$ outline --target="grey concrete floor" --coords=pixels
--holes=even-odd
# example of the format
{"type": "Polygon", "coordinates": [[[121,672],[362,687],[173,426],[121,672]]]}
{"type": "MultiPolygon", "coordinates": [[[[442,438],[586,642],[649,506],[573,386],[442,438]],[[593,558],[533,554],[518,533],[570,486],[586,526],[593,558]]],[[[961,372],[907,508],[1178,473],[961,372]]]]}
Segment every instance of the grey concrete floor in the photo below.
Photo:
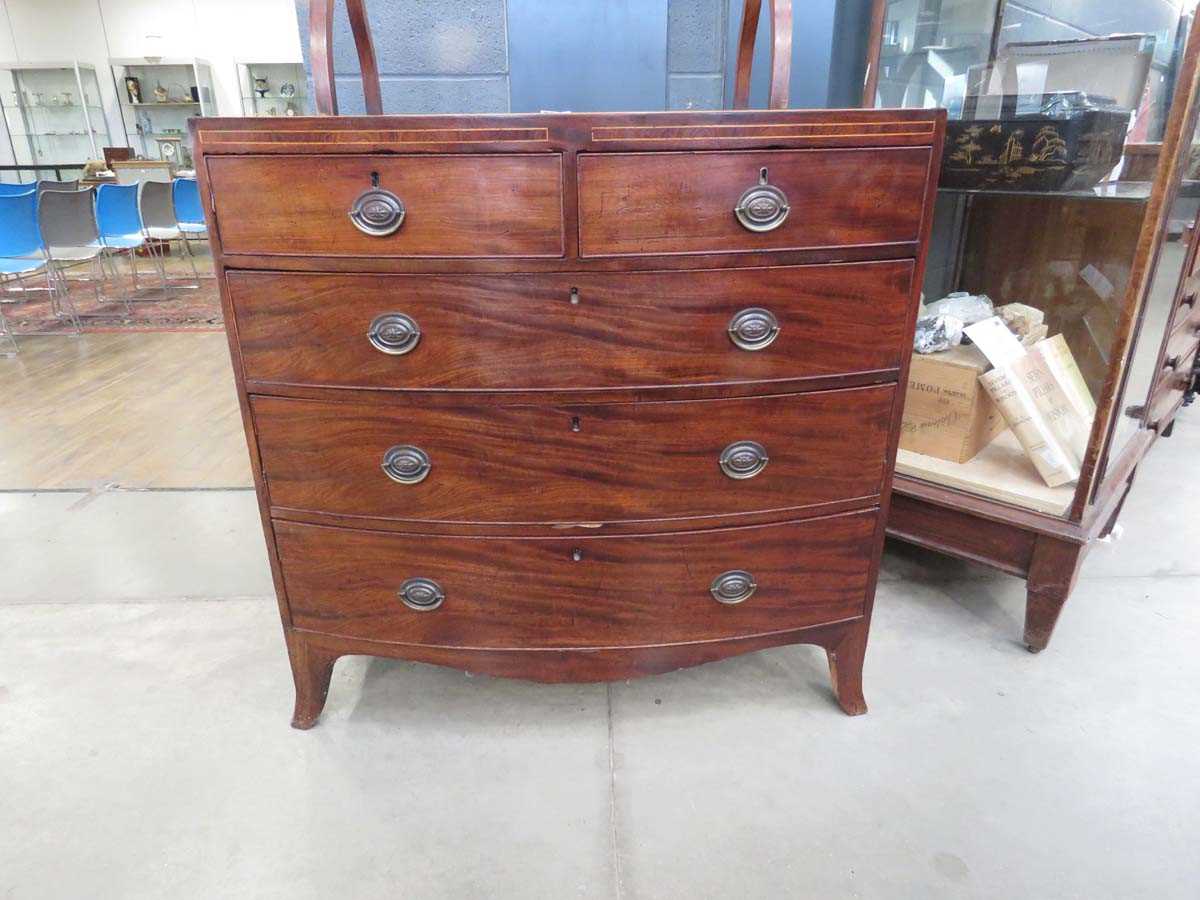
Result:
{"type": "Polygon", "coordinates": [[[609,685],[539,686],[412,664],[353,658],[339,663],[324,720],[308,734],[289,728],[291,689],[252,493],[240,491],[0,493],[0,898],[710,897],[929,898],[1188,898],[1200,897],[1200,529],[1194,473],[1200,453],[1200,419],[1193,411],[1149,457],[1126,509],[1123,539],[1093,551],[1049,651],[1034,657],[1021,648],[1022,582],[909,548],[889,550],[865,669],[869,716],[847,719],[831,701],[822,652],[810,647],[782,648],[652,679],[609,685]]]}

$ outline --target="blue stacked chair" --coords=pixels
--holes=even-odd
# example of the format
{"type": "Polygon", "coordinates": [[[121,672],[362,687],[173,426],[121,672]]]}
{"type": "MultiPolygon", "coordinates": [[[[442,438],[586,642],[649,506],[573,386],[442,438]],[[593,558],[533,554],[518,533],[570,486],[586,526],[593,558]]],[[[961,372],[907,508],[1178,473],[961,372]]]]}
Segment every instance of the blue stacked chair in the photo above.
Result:
{"type": "MultiPolygon", "coordinates": [[[[139,185],[103,184],[97,188],[95,214],[100,243],[106,248],[106,257],[111,262],[113,257],[123,254],[128,254],[135,292],[139,289],[136,252],[145,247],[147,238],[142,223],[139,206],[139,185]]],[[[115,263],[113,269],[115,275],[115,263]]]]}
{"type": "Polygon", "coordinates": [[[195,178],[178,178],[173,182],[172,191],[175,212],[180,230],[186,238],[207,238],[207,230],[197,182],[195,178]]]}
{"type": "MultiPolygon", "coordinates": [[[[0,301],[10,303],[28,300],[27,293],[36,290],[48,290],[54,314],[61,317],[66,306],[66,316],[72,323],[75,333],[80,333],[79,321],[69,297],[59,295],[50,274],[49,259],[40,232],[38,220],[38,192],[31,189],[19,194],[0,194],[0,285],[4,288],[0,301]],[[48,286],[44,289],[30,288],[25,282],[25,278],[45,273],[48,286]],[[15,291],[10,285],[15,281],[17,285],[15,291]],[[13,294],[21,299],[14,301],[13,294]]],[[[1,320],[0,326],[15,349],[15,340],[1,320]]]]}

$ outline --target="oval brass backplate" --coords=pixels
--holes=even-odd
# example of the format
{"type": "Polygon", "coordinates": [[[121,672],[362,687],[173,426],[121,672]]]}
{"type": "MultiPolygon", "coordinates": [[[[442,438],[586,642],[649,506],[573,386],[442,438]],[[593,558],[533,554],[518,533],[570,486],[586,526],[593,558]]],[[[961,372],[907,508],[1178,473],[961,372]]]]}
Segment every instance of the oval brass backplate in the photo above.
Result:
{"type": "Polygon", "coordinates": [[[350,219],[356,228],[365,234],[380,237],[389,235],[397,231],[403,223],[406,213],[405,205],[394,193],[382,188],[374,187],[363,192],[354,202],[349,212],[350,219]]]}
{"type": "Polygon", "coordinates": [[[441,606],[445,599],[445,594],[439,584],[431,579],[419,577],[413,577],[404,581],[398,591],[398,595],[403,603],[410,608],[421,612],[434,610],[441,606]]]}
{"type": "Polygon", "coordinates": [[[725,605],[735,605],[749,599],[757,589],[757,585],[752,575],[744,570],[731,570],[718,575],[710,585],[710,592],[714,599],[725,605]]]}

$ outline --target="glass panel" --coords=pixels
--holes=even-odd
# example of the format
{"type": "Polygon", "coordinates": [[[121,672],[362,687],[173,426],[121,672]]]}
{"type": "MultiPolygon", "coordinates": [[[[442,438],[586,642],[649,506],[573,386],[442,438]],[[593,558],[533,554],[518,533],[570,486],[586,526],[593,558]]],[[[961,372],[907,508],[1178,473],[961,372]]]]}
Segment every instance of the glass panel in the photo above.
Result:
{"type": "Polygon", "coordinates": [[[944,105],[953,111],[961,109],[969,68],[988,61],[998,0],[951,0],[937,4],[924,0],[893,0],[886,5],[879,69],[877,106],[933,108],[944,105]]]}
{"type": "Polygon", "coordinates": [[[898,472],[1041,512],[1066,516],[1079,484],[1096,404],[1124,343],[1121,322],[1156,159],[1145,146],[1162,134],[1183,31],[1177,5],[1147,0],[1009,0],[999,8],[993,2],[906,0],[886,4],[877,96],[882,106],[946,106],[950,118],[926,275],[921,335],[940,341],[913,357],[898,472]],[[975,344],[954,344],[962,326],[999,313],[1014,360],[997,364],[975,344]]]}
{"type": "Polygon", "coordinates": [[[1156,387],[1170,374],[1160,367],[1160,351],[1165,335],[1174,336],[1184,318],[1175,302],[1188,255],[1188,242],[1195,239],[1192,232],[1197,223],[1197,210],[1200,203],[1200,135],[1198,131],[1190,149],[1190,162],[1168,221],[1167,234],[1161,249],[1159,262],[1142,312],[1140,328],[1128,366],[1128,373],[1117,415],[1108,460],[1116,460],[1130,440],[1142,428],[1144,407],[1149,403],[1156,387]]]}

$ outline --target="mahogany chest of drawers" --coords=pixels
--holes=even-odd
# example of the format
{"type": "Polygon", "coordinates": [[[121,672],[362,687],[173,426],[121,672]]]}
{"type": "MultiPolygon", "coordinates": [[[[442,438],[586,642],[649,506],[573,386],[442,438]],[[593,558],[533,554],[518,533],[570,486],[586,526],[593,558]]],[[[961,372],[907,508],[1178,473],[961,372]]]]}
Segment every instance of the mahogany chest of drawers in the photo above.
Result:
{"type": "Polygon", "coordinates": [[[330,118],[193,120],[197,157],[256,485],[297,693],[294,725],[309,728],[321,713],[334,661],[343,654],[375,654],[545,681],[616,679],[654,673],[785,643],[811,642],[827,649],[837,700],[848,713],[864,712],[861,677],[899,421],[945,114],[933,111],[773,112],[330,118]]]}

